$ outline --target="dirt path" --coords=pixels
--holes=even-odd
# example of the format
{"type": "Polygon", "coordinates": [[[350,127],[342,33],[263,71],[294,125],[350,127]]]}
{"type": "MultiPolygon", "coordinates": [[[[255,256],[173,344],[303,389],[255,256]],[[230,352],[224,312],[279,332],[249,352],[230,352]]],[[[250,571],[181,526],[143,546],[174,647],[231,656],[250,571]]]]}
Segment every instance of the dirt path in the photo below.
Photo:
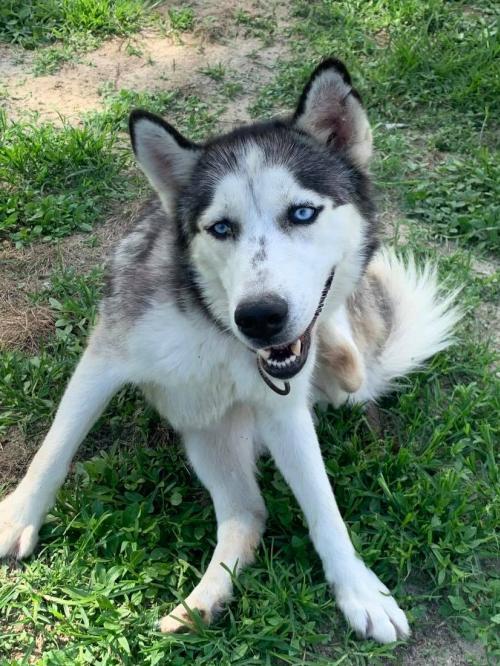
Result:
{"type": "Polygon", "coordinates": [[[33,57],[30,53],[14,47],[0,45],[0,78],[6,94],[4,105],[10,118],[14,119],[27,112],[36,112],[40,118],[58,122],[61,115],[76,123],[85,112],[101,110],[103,104],[101,92],[104,86],[142,91],[184,89],[191,89],[201,96],[208,94],[214,90],[214,82],[201,70],[221,65],[225,69],[227,77],[238,81],[244,88],[236,103],[230,104],[220,121],[224,124],[241,122],[248,118],[246,107],[256,89],[272,78],[276,59],[286,55],[287,45],[279,37],[286,22],[286,5],[277,5],[272,12],[265,2],[248,3],[241,0],[233,2],[227,0],[192,3],[196,16],[194,32],[170,36],[160,34],[158,30],[145,30],[130,38],[117,38],[107,41],[98,49],[82,56],[79,62],[66,64],[55,74],[35,77],[30,73],[33,57]],[[251,28],[238,22],[238,11],[258,16],[263,12],[270,14],[269,21],[277,26],[276,35],[269,44],[253,34],[251,28]]]}

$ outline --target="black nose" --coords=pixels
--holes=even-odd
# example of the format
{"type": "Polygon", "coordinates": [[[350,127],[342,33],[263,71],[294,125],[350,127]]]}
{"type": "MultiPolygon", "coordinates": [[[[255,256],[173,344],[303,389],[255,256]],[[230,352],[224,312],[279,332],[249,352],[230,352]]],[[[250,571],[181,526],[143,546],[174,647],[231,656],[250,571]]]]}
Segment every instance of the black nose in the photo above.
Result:
{"type": "Polygon", "coordinates": [[[256,300],[247,301],[239,304],[235,312],[235,321],[240,331],[250,338],[258,340],[262,342],[270,342],[271,339],[282,331],[286,324],[288,313],[288,305],[286,301],[278,296],[274,295],[268,295],[256,300]]]}

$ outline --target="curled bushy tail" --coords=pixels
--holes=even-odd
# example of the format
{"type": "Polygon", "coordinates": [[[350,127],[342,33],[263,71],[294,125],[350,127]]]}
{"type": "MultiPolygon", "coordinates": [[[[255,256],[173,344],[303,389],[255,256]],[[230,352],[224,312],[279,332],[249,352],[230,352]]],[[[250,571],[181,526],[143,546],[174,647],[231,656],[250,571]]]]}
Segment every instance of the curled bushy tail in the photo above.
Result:
{"type": "Polygon", "coordinates": [[[375,276],[385,291],[392,310],[392,323],[390,331],[383,347],[376,356],[368,361],[365,368],[366,377],[362,387],[350,398],[355,402],[362,402],[375,399],[382,394],[395,387],[395,380],[400,377],[421,366],[426,360],[452,343],[454,327],[462,315],[455,302],[459,290],[444,293],[438,282],[436,266],[428,261],[418,267],[412,255],[406,260],[401,259],[391,250],[384,248],[370,261],[368,272],[375,276]]]}

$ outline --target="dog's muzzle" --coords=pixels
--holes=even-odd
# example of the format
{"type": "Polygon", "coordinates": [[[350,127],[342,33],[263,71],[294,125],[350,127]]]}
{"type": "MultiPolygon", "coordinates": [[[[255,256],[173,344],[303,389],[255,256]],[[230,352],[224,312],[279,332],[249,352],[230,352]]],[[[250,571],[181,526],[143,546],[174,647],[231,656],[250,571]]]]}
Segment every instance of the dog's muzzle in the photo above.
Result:
{"type": "Polygon", "coordinates": [[[281,395],[289,394],[290,386],[288,380],[297,375],[303,368],[307,360],[311,344],[311,339],[313,328],[322,310],[333,280],[335,270],[333,268],[322,291],[319,303],[311,322],[302,335],[289,344],[269,347],[257,350],[257,363],[260,375],[268,386],[281,395]],[[284,380],[284,387],[280,388],[271,381],[270,377],[284,380]]]}

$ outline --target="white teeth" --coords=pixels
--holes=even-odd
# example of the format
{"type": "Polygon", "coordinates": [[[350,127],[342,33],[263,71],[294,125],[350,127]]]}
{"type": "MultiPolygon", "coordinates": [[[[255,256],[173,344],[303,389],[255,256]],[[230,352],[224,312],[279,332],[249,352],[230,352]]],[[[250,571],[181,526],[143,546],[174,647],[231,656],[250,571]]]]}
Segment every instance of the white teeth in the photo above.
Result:
{"type": "Polygon", "coordinates": [[[297,358],[294,354],[288,358],[282,361],[278,361],[271,358],[267,359],[267,364],[274,367],[279,368],[283,368],[288,366],[293,363],[296,359],[297,358]]]}
{"type": "Polygon", "coordinates": [[[289,357],[285,359],[279,360],[272,358],[272,350],[260,349],[257,350],[257,354],[262,358],[263,358],[267,365],[276,368],[282,369],[288,367],[296,361],[301,352],[302,347],[301,340],[299,339],[289,347],[293,353],[289,357]]]}

